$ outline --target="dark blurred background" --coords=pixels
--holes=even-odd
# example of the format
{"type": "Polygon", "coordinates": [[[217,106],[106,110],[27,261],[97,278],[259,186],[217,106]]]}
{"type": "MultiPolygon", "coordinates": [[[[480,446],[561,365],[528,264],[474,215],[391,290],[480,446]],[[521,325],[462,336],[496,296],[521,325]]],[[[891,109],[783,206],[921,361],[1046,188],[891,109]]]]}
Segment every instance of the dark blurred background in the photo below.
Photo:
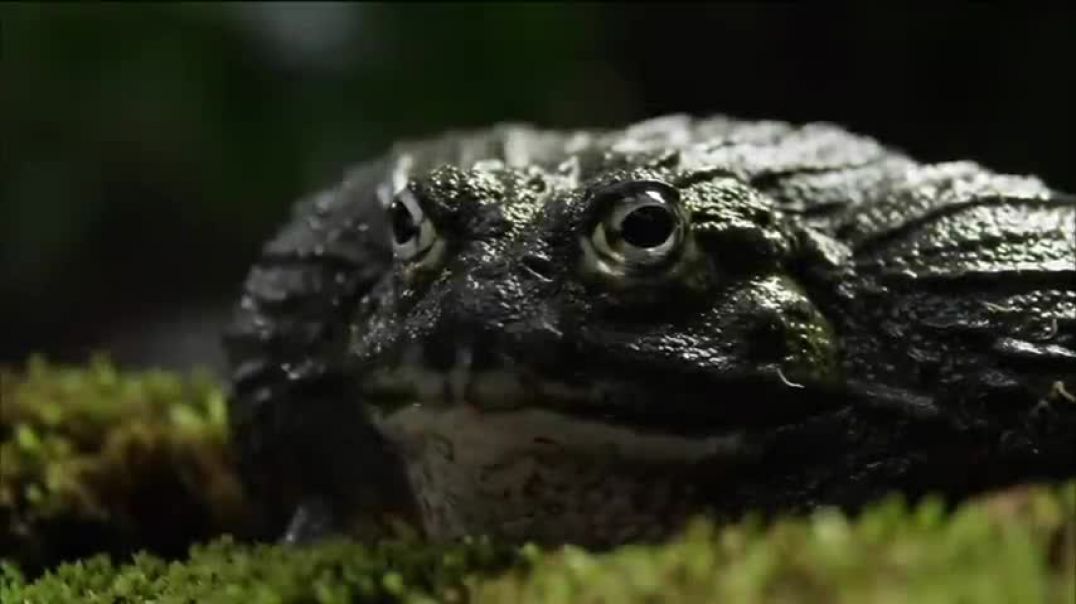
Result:
{"type": "Polygon", "coordinates": [[[416,4],[237,4],[2,5],[0,268],[0,363],[17,363],[33,351],[76,362],[103,348],[124,365],[219,366],[215,332],[260,244],[280,225],[294,197],[335,180],[345,166],[378,152],[394,139],[501,120],[524,120],[550,126],[610,126],[667,112],[715,113],[793,121],[828,120],[876,137],[923,160],[974,159],[1000,171],[1038,174],[1057,188],[1076,192],[1076,20],[1069,9],[958,6],[918,10],[861,6],[701,5],[416,4]]]}

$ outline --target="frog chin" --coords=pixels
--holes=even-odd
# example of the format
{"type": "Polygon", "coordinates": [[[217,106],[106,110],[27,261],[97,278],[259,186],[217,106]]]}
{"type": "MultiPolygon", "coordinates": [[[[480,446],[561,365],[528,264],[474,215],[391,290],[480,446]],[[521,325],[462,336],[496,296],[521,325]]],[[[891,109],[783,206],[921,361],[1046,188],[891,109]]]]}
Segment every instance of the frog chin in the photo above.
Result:
{"type": "MultiPolygon", "coordinates": [[[[425,532],[435,538],[454,538],[470,534],[488,534],[511,539],[529,539],[544,543],[574,542],[597,546],[665,536],[703,504],[697,489],[725,473],[751,467],[765,457],[768,439],[762,433],[775,428],[726,421],[710,423],[676,413],[686,399],[671,391],[662,399],[636,384],[609,378],[578,385],[540,378],[532,371],[507,369],[472,371],[459,367],[447,372],[415,366],[375,370],[364,375],[365,397],[372,421],[403,462],[425,532]],[[635,413],[626,413],[622,406],[641,406],[635,413]],[[676,417],[674,425],[665,422],[670,415],[676,417]]],[[[802,387],[778,376],[752,383],[759,391],[798,392],[802,387]]],[[[764,407],[764,399],[750,403],[764,407]]],[[[788,401],[771,400],[781,407],[788,401]]]]}
{"type": "Polygon", "coordinates": [[[656,434],[536,408],[521,408],[490,413],[471,406],[435,407],[417,403],[375,416],[375,424],[402,459],[424,531],[430,537],[448,540],[479,533],[512,540],[527,539],[547,544],[570,542],[601,546],[639,539],[658,539],[676,529],[688,516],[698,511],[696,486],[702,484],[701,475],[717,466],[735,467],[758,457],[750,440],[738,431],[704,437],[656,434]]]}

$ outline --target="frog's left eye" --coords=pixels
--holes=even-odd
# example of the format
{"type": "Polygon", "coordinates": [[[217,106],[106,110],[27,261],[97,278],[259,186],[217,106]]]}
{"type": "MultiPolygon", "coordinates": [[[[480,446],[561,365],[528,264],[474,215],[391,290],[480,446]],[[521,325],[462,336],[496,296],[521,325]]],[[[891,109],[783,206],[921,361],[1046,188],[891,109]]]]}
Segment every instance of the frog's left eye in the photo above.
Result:
{"type": "Polygon", "coordinates": [[[405,189],[398,194],[391,203],[388,210],[389,219],[395,253],[401,260],[412,261],[419,258],[430,250],[437,238],[437,234],[432,222],[426,214],[414,194],[409,190],[405,189]]]}
{"type": "Polygon", "coordinates": [[[591,235],[591,243],[595,251],[609,261],[613,261],[627,268],[646,268],[662,264],[677,252],[683,239],[686,222],[680,209],[677,190],[668,184],[658,181],[630,181],[609,186],[595,192],[595,200],[600,216],[591,235]]]}

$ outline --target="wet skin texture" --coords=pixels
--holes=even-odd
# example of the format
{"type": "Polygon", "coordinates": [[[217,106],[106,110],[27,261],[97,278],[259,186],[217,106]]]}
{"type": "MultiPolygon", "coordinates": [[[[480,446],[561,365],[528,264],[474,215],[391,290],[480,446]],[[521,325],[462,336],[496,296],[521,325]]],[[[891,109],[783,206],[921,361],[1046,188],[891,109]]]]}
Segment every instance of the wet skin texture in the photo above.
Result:
{"type": "Polygon", "coordinates": [[[350,172],[343,182],[300,203],[290,224],[270,242],[249,276],[226,341],[234,372],[231,410],[236,441],[250,485],[283,512],[297,509],[288,536],[300,540],[335,531],[371,535],[385,511],[400,515],[435,538],[485,532],[509,538],[602,545],[662,535],[691,513],[800,510],[827,503],[852,508],[890,491],[943,493],[955,498],[1015,481],[1076,475],[1076,199],[1051,190],[1036,178],[997,175],[967,161],[925,165],[833,126],[669,116],[614,131],[556,132],[511,125],[401,145],[350,172]]]}

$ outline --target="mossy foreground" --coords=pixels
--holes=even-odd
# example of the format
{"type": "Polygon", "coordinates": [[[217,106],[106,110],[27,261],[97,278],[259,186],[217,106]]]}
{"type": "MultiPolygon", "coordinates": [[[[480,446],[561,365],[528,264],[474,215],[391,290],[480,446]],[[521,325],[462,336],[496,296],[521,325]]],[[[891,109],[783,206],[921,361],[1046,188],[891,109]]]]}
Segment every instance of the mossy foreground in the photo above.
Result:
{"type": "Polygon", "coordinates": [[[55,368],[35,360],[25,372],[3,372],[0,430],[0,554],[0,602],[350,602],[354,601],[617,602],[1076,602],[1076,483],[1022,487],[974,500],[950,512],[933,499],[908,507],[898,498],[880,502],[853,519],[831,509],[765,524],[751,519],[720,527],[701,518],[665,545],[629,545],[604,554],[570,547],[547,551],[496,545],[480,539],[454,544],[389,541],[370,546],[337,541],[304,548],[245,544],[224,536],[191,548],[185,560],[174,548],[224,533],[254,534],[257,512],[238,485],[230,465],[221,391],[206,378],[183,379],[160,373],[120,374],[100,360],[88,368],[55,368]],[[62,563],[94,551],[111,552],[62,563]],[[158,552],[129,555],[138,548],[158,552]]]}
{"type": "Polygon", "coordinates": [[[255,529],[258,514],[243,493],[227,446],[226,400],[219,386],[206,376],[181,377],[156,371],[120,375],[109,362],[97,358],[84,368],[50,366],[41,359],[32,359],[23,372],[0,370],[0,557],[7,557],[32,572],[57,562],[101,552],[124,554],[143,549],[181,556],[192,542],[227,532],[246,535],[255,529]]]}

